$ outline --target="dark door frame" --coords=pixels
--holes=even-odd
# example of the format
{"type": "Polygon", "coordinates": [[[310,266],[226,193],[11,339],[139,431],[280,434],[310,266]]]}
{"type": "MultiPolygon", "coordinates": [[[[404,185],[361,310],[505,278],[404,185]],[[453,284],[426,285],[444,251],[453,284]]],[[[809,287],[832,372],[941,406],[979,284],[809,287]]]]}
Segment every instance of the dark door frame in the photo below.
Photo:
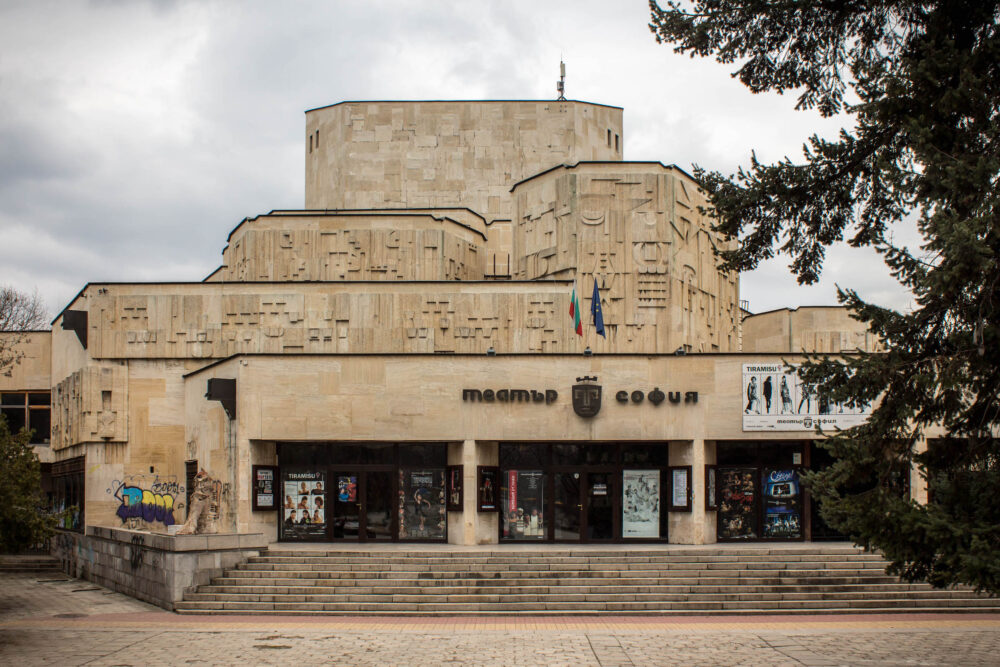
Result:
{"type": "MultiPolygon", "coordinates": [[[[445,522],[444,538],[400,538],[398,503],[400,487],[400,472],[415,467],[403,463],[400,451],[401,446],[412,445],[440,445],[447,447],[448,441],[394,442],[375,441],[357,442],[325,441],[305,442],[291,442],[279,441],[277,445],[278,471],[278,484],[283,484],[285,471],[289,468],[311,469],[324,474],[326,478],[325,507],[329,519],[334,497],[330,486],[333,482],[334,470],[357,475],[359,479],[358,498],[365,498],[367,491],[367,472],[389,472],[391,493],[388,504],[389,510],[391,539],[368,539],[366,527],[359,521],[359,538],[333,538],[333,521],[327,520],[325,534],[321,537],[306,539],[290,539],[284,536],[280,515],[277,522],[276,535],[278,542],[296,543],[300,542],[323,543],[327,542],[336,543],[359,542],[448,543],[447,518],[445,522]],[[286,446],[290,449],[299,445],[312,446],[327,446],[336,444],[355,445],[392,445],[391,461],[376,463],[353,463],[333,464],[325,462],[291,462],[282,459],[282,451],[286,446]]],[[[428,464],[427,469],[448,470],[446,465],[428,464]]],[[[447,475],[444,482],[447,486],[447,475]]]]}
{"type": "Polygon", "coordinates": [[[728,538],[720,536],[720,528],[721,512],[717,511],[716,524],[716,538],[718,542],[745,542],[752,543],[761,542],[765,543],[784,542],[805,542],[811,540],[805,516],[808,507],[805,502],[806,496],[799,480],[799,489],[800,499],[799,510],[801,523],[800,528],[801,536],[796,538],[763,537],[763,527],[765,510],[764,499],[765,485],[763,479],[763,470],[768,469],[791,469],[800,473],[805,467],[801,465],[791,465],[787,466],[770,464],[751,463],[747,464],[728,464],[716,466],[717,476],[716,487],[717,495],[720,491],[719,480],[719,470],[732,469],[753,469],[755,490],[754,495],[754,531],[758,537],[752,538],[728,538]]]}
{"type": "Polygon", "coordinates": [[[398,513],[390,510],[390,539],[369,539],[367,530],[368,498],[367,493],[368,489],[369,473],[378,472],[389,473],[391,490],[389,507],[392,508],[392,500],[398,496],[398,475],[393,474],[396,470],[396,466],[389,464],[356,464],[354,465],[331,465],[327,467],[327,507],[332,509],[336,507],[336,495],[340,486],[337,477],[341,475],[356,476],[357,480],[356,499],[356,506],[358,510],[358,533],[356,537],[334,537],[334,517],[328,513],[327,528],[327,539],[332,542],[380,542],[399,541],[397,525],[398,513]]]}
{"type": "Polygon", "coordinates": [[[623,539],[621,535],[621,483],[622,466],[618,464],[599,464],[597,465],[565,465],[553,466],[546,472],[547,486],[553,490],[546,503],[548,515],[553,517],[546,532],[546,541],[558,543],[580,544],[601,543],[626,543],[636,541],[623,539]],[[580,539],[555,539],[555,474],[579,474],[577,509],[579,515],[580,539]],[[590,534],[590,521],[589,517],[590,501],[590,474],[608,474],[610,480],[608,492],[612,505],[612,516],[611,537],[606,539],[591,539],[590,534]]]}

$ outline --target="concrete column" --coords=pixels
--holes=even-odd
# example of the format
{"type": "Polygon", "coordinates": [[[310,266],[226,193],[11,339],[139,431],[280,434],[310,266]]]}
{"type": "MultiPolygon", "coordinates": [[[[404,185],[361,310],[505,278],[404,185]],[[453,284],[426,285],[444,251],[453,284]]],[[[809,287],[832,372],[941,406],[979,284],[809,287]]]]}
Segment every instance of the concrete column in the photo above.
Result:
{"type": "MultiPolygon", "coordinates": [[[[696,544],[693,512],[669,512],[668,541],[673,544],[696,544]]],[[[694,466],[693,441],[670,441],[669,446],[669,466],[694,466]]],[[[663,482],[669,493],[671,481],[668,476],[663,482]]],[[[670,496],[666,506],[661,509],[669,511],[670,496]]],[[[695,477],[694,470],[691,478],[695,477]]],[[[695,496],[694,502],[698,502],[695,496]]]]}
{"type": "Polygon", "coordinates": [[[459,512],[448,512],[448,544],[464,545],[475,544],[475,512],[474,508],[475,490],[475,440],[469,440],[448,444],[447,465],[463,465],[463,510],[459,512]]]}
{"type": "Polygon", "coordinates": [[[716,542],[715,512],[705,510],[707,492],[705,474],[705,466],[715,462],[715,443],[697,439],[691,442],[691,456],[693,501],[691,517],[692,521],[692,535],[694,544],[707,544],[716,542]]]}
{"type": "MultiPolygon", "coordinates": [[[[475,449],[476,459],[475,464],[466,469],[465,474],[469,480],[467,488],[472,491],[465,498],[466,510],[476,517],[475,540],[470,544],[498,544],[499,516],[498,512],[481,513],[477,511],[476,503],[477,499],[477,465],[496,466],[499,462],[499,447],[497,442],[475,442],[475,449]]],[[[495,491],[498,495],[500,491],[498,487],[495,491]]]]}
{"type": "Polygon", "coordinates": [[[477,508],[477,500],[478,466],[498,465],[498,444],[494,442],[478,442],[474,440],[466,440],[459,443],[450,443],[448,449],[448,465],[463,465],[463,512],[448,512],[448,543],[458,545],[494,544],[498,542],[498,526],[499,516],[495,513],[478,513],[477,508]]]}

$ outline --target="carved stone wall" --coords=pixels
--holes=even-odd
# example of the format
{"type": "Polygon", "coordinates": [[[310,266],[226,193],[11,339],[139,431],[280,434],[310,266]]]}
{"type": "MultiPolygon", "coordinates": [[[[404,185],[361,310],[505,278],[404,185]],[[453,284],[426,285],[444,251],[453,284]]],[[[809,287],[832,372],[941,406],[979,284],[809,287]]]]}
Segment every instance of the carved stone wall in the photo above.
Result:
{"type": "Polygon", "coordinates": [[[884,343],[863,324],[853,319],[847,309],[837,306],[807,306],[794,309],[784,308],[748,316],[743,321],[743,352],[795,353],[804,352],[832,353],[862,351],[870,353],[884,351],[884,343]]]}
{"type": "Polygon", "coordinates": [[[127,409],[128,377],[127,368],[123,362],[104,361],[90,365],[71,374],[52,389],[51,425],[52,431],[51,445],[54,451],[85,442],[122,442],[128,440],[128,414],[127,409]]]}
{"type": "Polygon", "coordinates": [[[457,220],[427,213],[390,215],[375,212],[368,214],[272,214],[245,221],[233,232],[223,253],[225,266],[211,281],[421,280],[428,281],[455,280],[482,280],[486,234],[457,220]]]}
{"type": "Polygon", "coordinates": [[[513,210],[509,189],[513,183],[556,165],[584,160],[621,160],[623,151],[622,108],[572,101],[456,101],[448,102],[347,102],[306,112],[306,209],[346,209],[466,206],[491,219],[511,217],[513,210]]]}
{"type": "Polygon", "coordinates": [[[0,390],[11,390],[16,391],[37,389],[45,391],[49,391],[51,371],[51,331],[35,331],[33,332],[0,332],[0,356],[8,357],[12,356],[19,361],[4,372],[0,372],[0,390]]]}
{"type": "Polygon", "coordinates": [[[680,347],[699,352],[737,350],[739,321],[737,276],[720,273],[714,252],[719,242],[697,207],[707,204],[693,180],[681,171],[655,163],[597,163],[556,169],[519,184],[515,189],[517,211],[513,243],[517,279],[575,278],[586,322],[595,277],[599,284],[607,339],[595,338],[591,345],[595,351],[673,351],[680,347]]]}
{"type": "Polygon", "coordinates": [[[75,306],[89,308],[89,355],[96,359],[162,359],[221,358],[237,353],[383,353],[428,352],[484,353],[490,346],[499,352],[579,351],[584,347],[573,336],[568,314],[570,285],[565,282],[280,283],[229,284],[213,283],[142,285],[90,285],[75,306]]]}

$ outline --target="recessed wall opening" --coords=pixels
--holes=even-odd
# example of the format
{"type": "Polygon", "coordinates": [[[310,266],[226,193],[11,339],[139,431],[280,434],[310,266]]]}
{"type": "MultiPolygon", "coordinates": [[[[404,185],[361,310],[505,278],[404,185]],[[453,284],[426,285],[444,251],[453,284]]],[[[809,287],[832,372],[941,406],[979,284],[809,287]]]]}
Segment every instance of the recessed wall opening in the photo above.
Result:
{"type": "Polygon", "coordinates": [[[501,443],[499,454],[501,512],[499,541],[605,542],[640,541],[660,541],[667,538],[668,528],[667,508],[669,480],[668,443],[501,443]]]}
{"type": "Polygon", "coordinates": [[[447,521],[445,507],[445,473],[447,454],[447,443],[363,443],[323,442],[319,443],[278,443],[281,510],[279,540],[284,541],[447,541],[447,521]]]}

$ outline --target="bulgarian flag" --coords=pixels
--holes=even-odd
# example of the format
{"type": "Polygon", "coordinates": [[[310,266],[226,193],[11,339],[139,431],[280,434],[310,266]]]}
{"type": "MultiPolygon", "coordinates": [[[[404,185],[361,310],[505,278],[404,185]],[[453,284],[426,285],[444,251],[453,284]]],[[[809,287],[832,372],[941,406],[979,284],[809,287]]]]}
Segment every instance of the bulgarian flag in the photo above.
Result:
{"type": "Polygon", "coordinates": [[[574,322],[575,331],[577,335],[582,336],[582,326],[579,303],[577,297],[574,283],[569,311],[569,313],[574,322]]]}

